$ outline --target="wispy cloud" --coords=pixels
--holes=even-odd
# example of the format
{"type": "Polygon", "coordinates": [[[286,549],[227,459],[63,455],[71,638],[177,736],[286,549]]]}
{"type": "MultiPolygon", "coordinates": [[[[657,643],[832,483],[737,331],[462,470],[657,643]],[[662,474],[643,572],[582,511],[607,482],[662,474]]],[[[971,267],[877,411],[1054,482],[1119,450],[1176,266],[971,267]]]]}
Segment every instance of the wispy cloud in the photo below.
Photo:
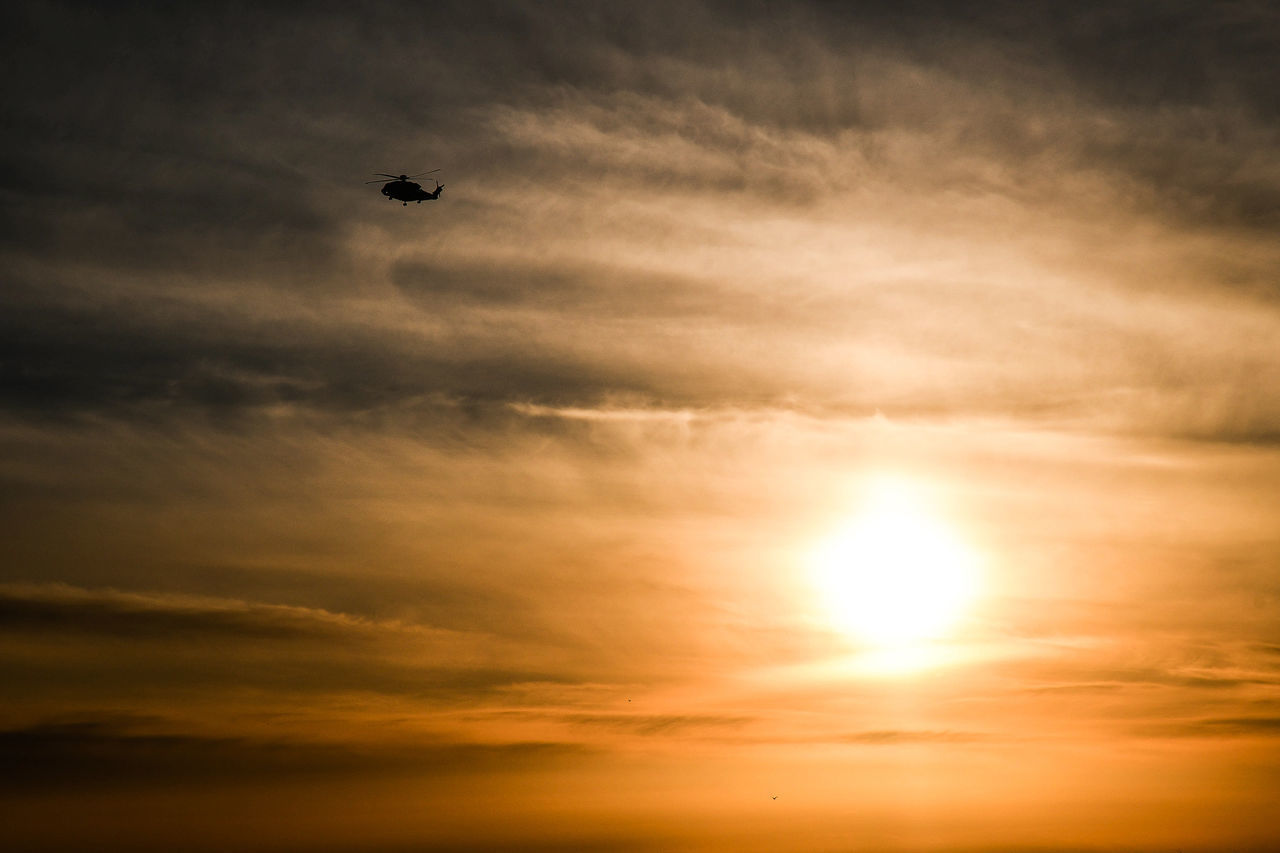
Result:
{"type": "Polygon", "coordinates": [[[1275,62],[1280,17],[1270,3],[720,3],[483,2],[412,6],[148,9],[33,2],[6,10],[1,32],[12,83],[0,156],[0,539],[0,656],[7,789],[57,805],[94,796],[95,774],[134,789],[182,786],[367,782],[350,813],[379,798],[373,778],[399,774],[394,796],[356,833],[309,829],[262,845],[382,843],[376,826],[404,820],[440,846],[615,849],[601,826],[646,827],[640,849],[780,849],[797,824],[762,794],[788,774],[814,850],[840,847],[855,830],[822,817],[866,812],[865,845],[972,846],[1274,845],[1274,829],[1248,830],[1276,791],[1271,758],[1277,681],[1280,334],[1280,169],[1275,62]],[[815,544],[859,514],[865,485],[883,475],[901,479],[983,559],[981,600],[939,645],[938,665],[895,675],[857,666],[868,644],[830,621],[809,564],[815,544]],[[436,169],[447,189],[440,201],[403,207],[380,198],[371,173],[436,169]],[[445,835],[426,825],[415,773],[456,819],[445,835]],[[1010,834],[974,839],[978,820],[1010,834]]]}
{"type": "Polygon", "coordinates": [[[205,696],[230,688],[249,688],[282,697],[294,694],[369,692],[421,702],[424,707],[465,703],[521,685],[576,681],[572,668],[555,667],[543,654],[524,652],[510,637],[358,617],[311,608],[183,595],[90,590],[62,585],[6,584],[0,591],[0,631],[12,646],[0,658],[11,687],[77,683],[91,672],[98,678],[111,677],[114,694],[122,698],[142,685],[163,683],[205,696]],[[29,644],[53,643],[34,661],[20,651],[29,644]]]}
{"type": "Polygon", "coordinates": [[[108,777],[116,788],[243,783],[256,779],[347,777],[358,775],[410,774],[420,777],[455,777],[463,774],[510,773],[562,763],[589,752],[584,745],[544,742],[486,743],[398,743],[393,746],[363,746],[288,740],[262,741],[252,739],[151,733],[119,727],[111,718],[101,721],[51,722],[0,732],[0,767],[5,768],[3,787],[18,791],[96,789],[108,777]]]}
{"type": "Polygon", "coordinates": [[[378,627],[366,620],[305,608],[184,596],[150,595],[109,590],[91,591],[61,584],[43,585],[8,584],[0,588],[0,625],[9,630],[48,630],[56,633],[79,632],[174,638],[225,635],[248,639],[331,638],[343,635],[367,634],[378,627]]]}

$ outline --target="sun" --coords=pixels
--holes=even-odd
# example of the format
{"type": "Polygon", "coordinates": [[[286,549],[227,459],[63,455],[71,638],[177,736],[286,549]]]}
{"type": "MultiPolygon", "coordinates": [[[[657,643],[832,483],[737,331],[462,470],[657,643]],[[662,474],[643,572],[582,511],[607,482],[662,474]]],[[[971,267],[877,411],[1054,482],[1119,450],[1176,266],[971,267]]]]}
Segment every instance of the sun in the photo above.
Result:
{"type": "Polygon", "coordinates": [[[903,647],[933,639],[947,633],[977,595],[978,563],[975,555],[927,506],[914,491],[898,482],[877,483],[861,511],[813,551],[812,568],[816,586],[832,619],[840,629],[873,646],[883,648],[903,647]]]}

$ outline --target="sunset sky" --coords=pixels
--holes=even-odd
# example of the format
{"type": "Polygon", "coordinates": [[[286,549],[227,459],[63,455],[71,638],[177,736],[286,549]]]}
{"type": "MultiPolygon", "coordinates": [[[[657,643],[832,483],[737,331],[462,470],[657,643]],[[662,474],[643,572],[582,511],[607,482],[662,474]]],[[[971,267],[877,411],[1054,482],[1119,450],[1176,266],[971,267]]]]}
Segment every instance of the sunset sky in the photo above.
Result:
{"type": "Polygon", "coordinates": [[[23,3],[0,14],[6,96],[0,213],[0,847],[17,851],[755,853],[1280,851],[1280,183],[1280,4],[1273,2],[469,2],[416,4],[23,3]],[[441,199],[402,207],[365,180],[439,168],[441,199]]]}

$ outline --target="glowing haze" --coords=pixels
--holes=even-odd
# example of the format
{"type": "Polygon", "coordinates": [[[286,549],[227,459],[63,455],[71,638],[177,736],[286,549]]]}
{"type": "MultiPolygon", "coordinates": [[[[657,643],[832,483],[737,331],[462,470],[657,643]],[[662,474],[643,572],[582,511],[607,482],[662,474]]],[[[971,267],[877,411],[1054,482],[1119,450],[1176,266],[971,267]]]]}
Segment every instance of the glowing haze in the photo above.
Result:
{"type": "Polygon", "coordinates": [[[0,786],[4,844],[20,850],[473,851],[1261,851],[1280,847],[1280,364],[1280,12],[1272,2],[1170,3],[468,3],[281,6],[21,3],[3,12],[7,86],[3,184],[5,286],[0,292],[0,786]],[[402,208],[362,181],[441,167],[441,199],[402,208]]]}

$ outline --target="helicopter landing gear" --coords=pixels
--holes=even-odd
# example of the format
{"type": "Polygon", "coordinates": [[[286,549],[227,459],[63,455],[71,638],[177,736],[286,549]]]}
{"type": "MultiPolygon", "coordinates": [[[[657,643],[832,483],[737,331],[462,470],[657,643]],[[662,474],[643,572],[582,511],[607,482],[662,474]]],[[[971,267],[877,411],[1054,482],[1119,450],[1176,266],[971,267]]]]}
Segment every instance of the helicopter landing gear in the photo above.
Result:
{"type": "Polygon", "coordinates": [[[407,202],[403,202],[403,206],[407,206],[407,202]]]}

